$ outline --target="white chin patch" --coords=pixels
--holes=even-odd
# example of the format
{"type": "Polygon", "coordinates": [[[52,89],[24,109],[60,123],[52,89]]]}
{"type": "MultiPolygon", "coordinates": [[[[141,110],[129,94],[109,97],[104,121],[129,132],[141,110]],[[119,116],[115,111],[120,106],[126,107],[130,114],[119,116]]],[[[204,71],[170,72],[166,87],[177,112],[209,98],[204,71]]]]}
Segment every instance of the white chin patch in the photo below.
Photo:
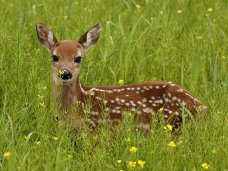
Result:
{"type": "Polygon", "coordinates": [[[57,85],[66,85],[70,84],[73,80],[73,77],[72,79],[64,80],[60,78],[57,76],[58,77],[53,77],[54,83],[57,85]]]}

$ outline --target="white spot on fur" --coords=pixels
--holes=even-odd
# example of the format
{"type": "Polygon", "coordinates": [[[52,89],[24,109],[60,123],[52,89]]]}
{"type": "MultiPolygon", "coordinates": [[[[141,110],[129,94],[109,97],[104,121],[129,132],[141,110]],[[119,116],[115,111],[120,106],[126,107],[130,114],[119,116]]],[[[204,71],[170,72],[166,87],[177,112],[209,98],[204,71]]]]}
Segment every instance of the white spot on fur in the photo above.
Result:
{"type": "Polygon", "coordinates": [[[132,107],[131,110],[131,111],[135,112],[133,111],[136,111],[136,109],[132,107]]]}
{"type": "Polygon", "coordinates": [[[177,100],[177,97],[173,96],[172,99],[173,101],[177,100]]]}
{"type": "Polygon", "coordinates": [[[137,104],[141,105],[143,103],[141,101],[137,101],[137,104]]]}
{"type": "Polygon", "coordinates": [[[181,92],[182,94],[183,90],[184,89],[178,89],[177,92],[181,92]]]}
{"type": "Polygon", "coordinates": [[[153,100],[155,100],[155,97],[153,96],[150,98],[153,100]]]}
{"type": "Polygon", "coordinates": [[[144,107],[146,107],[146,105],[144,104],[141,105],[144,107]]]}
{"type": "Polygon", "coordinates": [[[160,87],[159,86],[155,86],[156,89],[160,89],[160,87]]]}
{"type": "Polygon", "coordinates": [[[91,111],[91,115],[97,116],[98,114],[99,116],[99,112],[93,111],[91,111]]]}
{"type": "Polygon", "coordinates": [[[102,98],[97,96],[95,98],[98,100],[102,100],[102,98]]]}
{"type": "Polygon", "coordinates": [[[150,108],[145,108],[144,107],[143,112],[148,113],[152,113],[154,111],[150,108]]]}
{"type": "Polygon", "coordinates": [[[123,99],[119,100],[123,103],[125,103],[125,100],[123,99]]]}
{"type": "Polygon", "coordinates": [[[135,101],[130,101],[131,105],[135,107],[137,105],[133,102],[135,101]]]}
{"type": "Polygon", "coordinates": [[[116,101],[118,102],[120,99],[119,98],[115,98],[116,101]]]}
{"type": "Polygon", "coordinates": [[[147,100],[148,99],[144,98],[143,97],[142,102],[146,103],[144,102],[147,102],[147,100]]]}
{"type": "Polygon", "coordinates": [[[142,114],[142,112],[140,111],[135,112],[138,114],[142,114]]]}
{"type": "Polygon", "coordinates": [[[175,112],[175,115],[179,116],[179,113],[177,112],[175,112]]]}

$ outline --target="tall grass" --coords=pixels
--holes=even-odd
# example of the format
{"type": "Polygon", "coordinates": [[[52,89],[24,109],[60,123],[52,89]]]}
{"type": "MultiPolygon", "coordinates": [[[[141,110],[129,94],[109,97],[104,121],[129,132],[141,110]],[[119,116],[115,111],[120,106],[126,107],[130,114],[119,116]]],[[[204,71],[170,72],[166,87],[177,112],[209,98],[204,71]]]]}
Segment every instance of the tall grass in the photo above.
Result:
{"type": "Polygon", "coordinates": [[[228,56],[227,51],[228,37],[228,4],[226,0],[208,1],[188,0],[190,1],[156,0],[133,1],[128,0],[114,1],[93,0],[89,1],[53,1],[49,0],[45,1],[8,1],[2,0],[0,7],[1,24],[0,33],[0,112],[0,170],[132,170],[202,170],[201,163],[209,163],[209,170],[228,170],[228,120],[227,116],[228,110],[228,56]],[[145,137],[139,132],[133,131],[130,122],[132,118],[128,113],[124,114],[124,122],[112,131],[108,130],[108,125],[103,125],[92,134],[83,129],[76,136],[72,136],[71,131],[57,122],[56,118],[58,114],[51,100],[52,82],[50,68],[52,62],[50,56],[46,50],[42,48],[37,39],[35,28],[37,22],[44,23],[52,29],[58,39],[77,39],[89,28],[99,22],[103,25],[100,39],[97,45],[88,51],[81,72],[81,82],[87,85],[99,86],[104,85],[118,85],[118,80],[123,79],[126,84],[148,81],[170,81],[180,84],[191,92],[208,106],[210,113],[204,126],[197,121],[189,121],[183,127],[180,135],[176,142],[176,147],[166,146],[172,140],[172,136],[154,119],[152,123],[151,136],[145,137]],[[138,164],[133,168],[127,167],[129,161],[136,161],[140,159],[146,162],[143,169],[138,164]],[[134,154],[128,150],[134,145],[139,150],[134,154]],[[212,8],[214,10],[208,13],[208,8],[212,8]],[[6,156],[6,152],[10,152],[9,157],[6,156]],[[123,161],[118,164],[116,160],[123,161]]]}

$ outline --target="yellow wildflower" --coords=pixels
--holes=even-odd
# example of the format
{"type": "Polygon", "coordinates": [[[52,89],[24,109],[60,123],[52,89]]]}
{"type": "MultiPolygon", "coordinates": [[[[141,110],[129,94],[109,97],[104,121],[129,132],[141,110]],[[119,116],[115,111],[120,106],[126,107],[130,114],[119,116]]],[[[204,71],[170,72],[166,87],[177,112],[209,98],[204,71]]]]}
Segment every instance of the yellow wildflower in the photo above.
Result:
{"type": "Polygon", "coordinates": [[[213,154],[216,154],[217,152],[214,148],[212,151],[213,154]]]}
{"type": "Polygon", "coordinates": [[[196,39],[201,40],[202,38],[202,36],[196,36],[196,39]]]}
{"type": "Polygon", "coordinates": [[[213,8],[208,8],[207,12],[208,10],[208,13],[212,13],[213,12],[213,8]]]}
{"type": "Polygon", "coordinates": [[[37,94],[39,95],[37,95],[40,100],[41,100],[45,97],[44,96],[37,94]]]}
{"type": "Polygon", "coordinates": [[[63,70],[59,70],[58,73],[60,76],[64,74],[64,71],[63,70]]]}
{"type": "Polygon", "coordinates": [[[172,131],[173,130],[173,126],[169,124],[165,126],[164,129],[168,131],[172,131]]]}
{"type": "Polygon", "coordinates": [[[35,144],[39,145],[41,142],[40,141],[36,141],[35,144]]]}
{"type": "Polygon", "coordinates": [[[127,142],[131,142],[131,138],[129,137],[124,140],[127,142]]]}
{"type": "Polygon", "coordinates": [[[175,145],[174,141],[172,141],[168,143],[167,146],[174,147],[176,147],[176,143],[175,145]]]}
{"type": "Polygon", "coordinates": [[[137,162],[139,166],[143,168],[145,164],[145,161],[141,160],[138,160],[137,162]]]}
{"type": "Polygon", "coordinates": [[[123,171],[123,169],[120,169],[120,171],[123,171]]]}
{"type": "Polygon", "coordinates": [[[95,94],[95,92],[93,91],[88,91],[88,94],[92,96],[96,95],[95,94]]]}
{"type": "Polygon", "coordinates": [[[164,108],[160,108],[159,111],[161,114],[164,110],[164,108]]]}
{"type": "Polygon", "coordinates": [[[44,85],[43,90],[46,90],[48,88],[45,86],[44,85]]]}
{"type": "Polygon", "coordinates": [[[182,14],[182,10],[177,10],[178,15],[179,14],[182,14]]]}
{"type": "Polygon", "coordinates": [[[9,158],[11,156],[11,152],[7,151],[8,152],[4,152],[3,157],[5,158],[9,158]]]}
{"type": "Polygon", "coordinates": [[[133,146],[133,147],[130,148],[130,152],[132,153],[136,153],[138,150],[138,148],[133,146]]]}
{"type": "Polygon", "coordinates": [[[136,162],[132,161],[129,161],[127,165],[127,167],[132,168],[134,168],[136,166],[136,162]]]}
{"type": "Polygon", "coordinates": [[[202,163],[201,166],[203,169],[208,170],[209,169],[209,165],[206,163],[202,163]]]}
{"type": "Polygon", "coordinates": [[[140,9],[142,7],[138,4],[137,4],[134,6],[138,9],[140,9]]]}
{"type": "Polygon", "coordinates": [[[121,160],[117,160],[116,163],[120,164],[122,161],[121,160]]]}
{"type": "Polygon", "coordinates": [[[52,139],[56,141],[60,139],[57,137],[52,137],[52,139]]]}
{"type": "Polygon", "coordinates": [[[124,80],[120,80],[119,79],[118,84],[123,85],[124,84],[124,80]]]}
{"type": "Polygon", "coordinates": [[[73,156],[69,154],[67,155],[67,159],[69,159],[69,160],[73,158],[73,156]]]}
{"type": "Polygon", "coordinates": [[[44,102],[42,102],[41,101],[40,106],[45,108],[46,106],[44,102]]]}

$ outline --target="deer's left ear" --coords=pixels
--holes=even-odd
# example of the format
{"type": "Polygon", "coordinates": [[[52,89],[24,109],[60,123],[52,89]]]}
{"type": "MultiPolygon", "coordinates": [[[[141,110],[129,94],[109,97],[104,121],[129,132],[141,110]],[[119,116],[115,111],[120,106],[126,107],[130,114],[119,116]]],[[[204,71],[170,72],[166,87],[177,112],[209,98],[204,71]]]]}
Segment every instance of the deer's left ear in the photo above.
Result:
{"type": "Polygon", "coordinates": [[[37,34],[38,38],[42,45],[50,51],[51,51],[54,45],[57,41],[57,40],[52,31],[46,26],[42,24],[38,23],[36,26],[37,34]]]}
{"type": "Polygon", "coordinates": [[[100,23],[94,26],[90,29],[84,34],[81,37],[78,41],[79,43],[83,45],[83,46],[86,50],[96,43],[99,37],[101,28],[101,24],[100,23]]]}

